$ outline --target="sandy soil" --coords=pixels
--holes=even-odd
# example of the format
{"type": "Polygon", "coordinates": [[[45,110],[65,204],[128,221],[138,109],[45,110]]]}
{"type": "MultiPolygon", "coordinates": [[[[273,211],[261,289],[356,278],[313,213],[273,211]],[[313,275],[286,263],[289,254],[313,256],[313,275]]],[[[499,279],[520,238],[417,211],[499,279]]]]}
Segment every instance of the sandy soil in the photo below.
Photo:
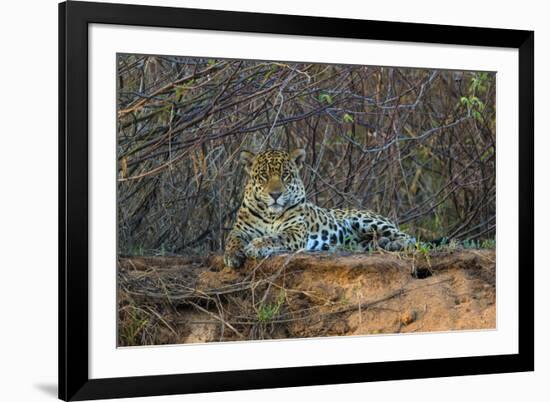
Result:
{"type": "Polygon", "coordinates": [[[223,266],[221,255],[206,258],[156,257],[120,258],[119,263],[119,345],[204,342],[252,339],[271,339],[347,335],[483,329],[496,328],[495,250],[459,250],[451,252],[433,252],[430,256],[420,255],[403,256],[391,253],[327,255],[319,254],[284,255],[262,261],[249,261],[242,269],[234,270],[223,266]]]}

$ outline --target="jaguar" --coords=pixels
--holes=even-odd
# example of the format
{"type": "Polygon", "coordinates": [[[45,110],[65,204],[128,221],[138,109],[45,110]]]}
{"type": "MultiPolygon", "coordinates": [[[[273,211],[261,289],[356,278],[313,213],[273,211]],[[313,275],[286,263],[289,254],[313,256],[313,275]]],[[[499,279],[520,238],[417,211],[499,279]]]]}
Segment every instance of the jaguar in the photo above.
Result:
{"type": "Polygon", "coordinates": [[[224,265],[234,268],[241,267],[246,259],[258,259],[284,253],[290,253],[300,251],[324,251],[351,250],[366,251],[378,247],[390,251],[398,251],[417,243],[415,238],[401,231],[398,226],[389,219],[365,209],[329,209],[320,207],[307,201],[305,187],[300,174],[304,164],[306,154],[305,150],[300,148],[289,152],[271,149],[256,154],[246,150],[240,152],[240,160],[247,174],[243,200],[238,211],[236,220],[227,238],[224,253],[224,265]]]}

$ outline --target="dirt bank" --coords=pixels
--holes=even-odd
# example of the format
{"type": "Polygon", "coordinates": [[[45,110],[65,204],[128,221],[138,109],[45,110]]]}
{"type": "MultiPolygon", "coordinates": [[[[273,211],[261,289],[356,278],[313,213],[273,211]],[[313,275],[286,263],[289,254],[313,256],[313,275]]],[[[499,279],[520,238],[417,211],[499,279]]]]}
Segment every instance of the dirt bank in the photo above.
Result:
{"type": "Polygon", "coordinates": [[[284,255],[262,261],[249,261],[243,268],[235,270],[224,267],[220,255],[203,258],[163,257],[142,257],[120,258],[118,265],[119,299],[119,345],[132,345],[307,337],[496,328],[495,291],[495,250],[458,250],[423,254],[401,255],[393,253],[355,254],[312,254],[284,255]]]}

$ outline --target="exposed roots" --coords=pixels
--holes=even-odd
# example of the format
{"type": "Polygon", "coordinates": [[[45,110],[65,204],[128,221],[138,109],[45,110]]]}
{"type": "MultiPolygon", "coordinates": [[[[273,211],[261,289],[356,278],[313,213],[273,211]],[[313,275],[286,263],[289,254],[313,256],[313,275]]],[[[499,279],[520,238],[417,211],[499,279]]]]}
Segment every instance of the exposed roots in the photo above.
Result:
{"type": "Polygon", "coordinates": [[[206,258],[156,257],[119,258],[118,267],[119,305],[119,346],[135,345],[285,338],[490,328],[495,328],[495,258],[493,250],[461,250],[452,252],[432,252],[428,260],[412,255],[388,253],[330,255],[319,253],[311,254],[285,255],[258,261],[248,261],[243,268],[235,270],[224,267],[221,255],[206,258]]]}

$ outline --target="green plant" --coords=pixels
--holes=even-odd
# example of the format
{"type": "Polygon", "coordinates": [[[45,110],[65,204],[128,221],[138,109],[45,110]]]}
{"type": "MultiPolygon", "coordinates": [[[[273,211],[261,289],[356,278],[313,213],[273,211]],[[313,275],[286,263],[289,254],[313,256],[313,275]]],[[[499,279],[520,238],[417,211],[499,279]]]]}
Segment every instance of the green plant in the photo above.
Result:
{"type": "MultiPolygon", "coordinates": [[[[183,96],[188,90],[195,82],[195,79],[191,79],[182,85],[176,85],[174,89],[175,93],[175,97],[179,102],[183,96]]],[[[169,105],[170,107],[173,105],[169,105]]]]}
{"type": "Polygon", "coordinates": [[[448,246],[449,242],[449,239],[448,238],[444,236],[441,240],[439,244],[439,247],[444,247],[448,246]]]}
{"type": "Polygon", "coordinates": [[[343,117],[343,122],[346,123],[353,123],[354,121],[354,117],[351,115],[347,113],[345,113],[343,117]]]}
{"type": "Polygon", "coordinates": [[[262,302],[259,307],[257,311],[257,318],[260,323],[267,323],[272,322],[274,318],[278,316],[280,310],[284,303],[286,292],[282,289],[281,289],[276,303],[269,303],[265,304],[262,302]]]}
{"type": "Polygon", "coordinates": [[[145,255],[143,247],[141,245],[137,246],[135,245],[130,248],[129,253],[131,255],[137,256],[141,256],[145,255]]]}
{"type": "Polygon", "coordinates": [[[467,96],[462,96],[460,99],[460,103],[466,106],[468,114],[474,117],[477,121],[482,121],[482,117],[481,113],[485,109],[485,105],[482,100],[478,97],[480,93],[486,91],[486,83],[489,78],[488,73],[475,73],[472,78],[471,78],[467,96]]]}
{"type": "Polygon", "coordinates": [[[119,328],[121,344],[129,346],[142,344],[140,336],[145,327],[148,325],[149,321],[148,317],[143,317],[137,309],[131,305],[122,310],[124,313],[120,320],[119,328]]]}
{"type": "Polygon", "coordinates": [[[469,97],[464,97],[466,96],[461,97],[460,102],[467,107],[468,115],[473,116],[476,120],[481,121],[481,113],[484,109],[484,105],[482,101],[474,95],[470,95],[469,97]]]}
{"type": "Polygon", "coordinates": [[[429,243],[425,243],[417,242],[416,245],[417,250],[422,254],[425,255],[429,255],[430,249],[431,249],[431,245],[429,243]]]}
{"type": "Polygon", "coordinates": [[[331,104],[333,103],[333,100],[331,95],[327,93],[321,93],[318,98],[321,103],[325,102],[330,105],[331,104]]]}
{"type": "Polygon", "coordinates": [[[449,251],[454,251],[458,248],[459,244],[459,242],[457,240],[453,239],[451,239],[448,244],[447,249],[449,251]]]}
{"type": "Polygon", "coordinates": [[[416,242],[415,247],[417,252],[425,258],[428,263],[429,265],[430,263],[430,251],[432,247],[430,243],[421,242],[420,239],[416,242]]]}
{"type": "Polygon", "coordinates": [[[464,240],[462,243],[463,248],[468,249],[476,249],[480,248],[480,244],[479,240],[476,240],[473,239],[469,240],[464,240]]]}

